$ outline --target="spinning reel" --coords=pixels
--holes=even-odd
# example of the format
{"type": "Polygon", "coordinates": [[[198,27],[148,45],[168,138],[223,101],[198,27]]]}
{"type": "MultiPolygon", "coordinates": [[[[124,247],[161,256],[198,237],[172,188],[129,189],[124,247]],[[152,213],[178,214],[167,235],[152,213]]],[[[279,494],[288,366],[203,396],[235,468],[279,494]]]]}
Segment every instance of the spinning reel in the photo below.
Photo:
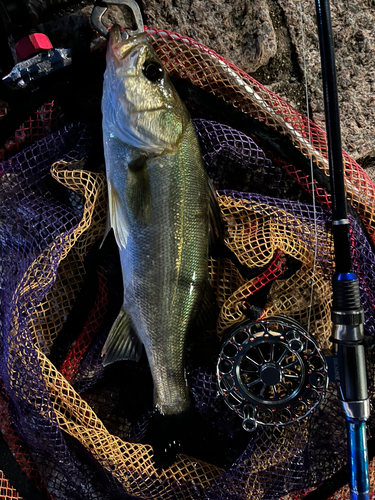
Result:
{"type": "Polygon", "coordinates": [[[228,406],[236,412],[243,420],[243,428],[251,433],[258,426],[283,426],[304,418],[321,403],[328,385],[328,368],[326,360],[316,342],[297,321],[282,315],[279,315],[254,322],[247,321],[235,326],[223,345],[217,365],[218,387],[228,406]]]}

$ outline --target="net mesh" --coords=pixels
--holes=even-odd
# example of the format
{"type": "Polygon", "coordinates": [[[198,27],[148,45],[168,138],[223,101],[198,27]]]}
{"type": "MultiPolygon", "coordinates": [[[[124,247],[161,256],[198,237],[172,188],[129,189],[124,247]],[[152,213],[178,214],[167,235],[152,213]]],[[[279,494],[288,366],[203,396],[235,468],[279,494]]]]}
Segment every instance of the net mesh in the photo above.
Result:
{"type": "MultiPolygon", "coordinates": [[[[106,186],[104,174],[87,170],[85,162],[90,146],[88,130],[82,125],[67,125],[55,131],[54,106],[51,102],[20,128],[3,149],[0,181],[1,261],[0,273],[2,384],[0,397],[1,431],[17,462],[41,491],[55,499],[233,499],[296,500],[346,464],[345,424],[335,385],[331,384],[323,402],[307,419],[282,428],[263,428],[243,436],[240,419],[228,408],[218,394],[215,370],[209,362],[188,365],[188,376],[197,409],[218,435],[230,439],[225,468],[181,454],[175,464],[165,470],[155,470],[151,446],[142,443],[152,408],[152,382],[145,361],[135,368],[124,364],[104,370],[100,352],[122,300],[118,256],[110,244],[100,254],[97,249],[106,225],[106,186]]],[[[218,192],[219,205],[228,231],[225,245],[236,259],[215,256],[209,260],[211,280],[220,309],[216,331],[222,338],[229,327],[247,317],[250,309],[259,303],[259,294],[267,290],[259,317],[283,313],[300,321],[314,336],[321,348],[329,348],[332,262],[333,256],[329,192],[310,176],[263,147],[263,142],[225,124],[200,118],[193,121],[200,140],[204,162],[218,192]],[[311,189],[315,190],[320,206],[311,207],[311,189]]],[[[234,66],[193,40],[164,31],[148,30],[158,53],[170,75],[192,82],[288,137],[306,157],[312,156],[316,165],[327,175],[327,153],[324,133],[312,123],[309,138],[306,118],[234,66]]],[[[374,234],[374,185],[360,167],[345,153],[347,198],[362,220],[350,216],[353,264],[360,281],[361,303],[365,310],[365,334],[374,337],[374,257],[371,244],[374,234]]],[[[0,477],[2,499],[20,498],[2,473],[0,477]]],[[[375,396],[373,363],[369,357],[368,374],[370,397],[375,396]]],[[[347,487],[331,498],[350,498],[347,487]]],[[[372,486],[375,480],[374,463],[370,467],[372,486]]]]}
{"type": "MultiPolygon", "coordinates": [[[[29,117],[20,127],[16,129],[13,136],[9,138],[3,147],[0,151],[0,161],[4,161],[19,151],[36,141],[43,138],[58,128],[61,123],[61,118],[58,108],[53,102],[43,104],[40,108],[35,111],[34,115],[29,117]]],[[[7,114],[8,110],[7,104],[0,101],[0,119],[4,117],[7,114]]]]}

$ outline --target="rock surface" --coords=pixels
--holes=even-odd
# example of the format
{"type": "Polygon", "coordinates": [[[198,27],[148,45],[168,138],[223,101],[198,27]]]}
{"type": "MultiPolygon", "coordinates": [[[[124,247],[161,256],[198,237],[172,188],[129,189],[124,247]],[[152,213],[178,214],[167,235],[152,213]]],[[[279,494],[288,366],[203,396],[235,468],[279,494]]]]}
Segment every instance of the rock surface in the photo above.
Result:
{"type": "MultiPolygon", "coordinates": [[[[375,157],[375,2],[368,0],[336,0],[331,2],[331,11],[336,63],[337,79],[343,147],[356,159],[361,159],[375,157]]],[[[324,109],[319,50],[318,35],[316,22],[315,3],[310,1],[302,0],[302,16],[299,6],[299,2],[292,0],[277,0],[283,10],[289,31],[297,56],[300,67],[306,77],[313,120],[318,124],[324,127],[324,109]],[[301,16],[303,20],[303,35],[301,24],[301,16]]]]}
{"type": "MultiPolygon", "coordinates": [[[[143,8],[146,24],[153,27],[166,28],[192,37],[208,46],[256,78],[301,111],[306,113],[305,82],[306,78],[311,117],[317,123],[324,128],[324,113],[319,46],[314,2],[306,0],[234,0],[230,1],[184,0],[143,0],[143,8]]],[[[343,147],[357,160],[370,166],[375,154],[375,0],[332,0],[331,11],[336,57],[337,75],[343,147]]]]}
{"type": "Polygon", "coordinates": [[[207,2],[207,0],[145,0],[143,6],[146,24],[151,27],[164,28],[184,34],[191,37],[230,59],[233,63],[249,73],[268,63],[271,57],[275,55],[277,49],[276,36],[270,16],[266,0],[228,0],[207,2]]]}

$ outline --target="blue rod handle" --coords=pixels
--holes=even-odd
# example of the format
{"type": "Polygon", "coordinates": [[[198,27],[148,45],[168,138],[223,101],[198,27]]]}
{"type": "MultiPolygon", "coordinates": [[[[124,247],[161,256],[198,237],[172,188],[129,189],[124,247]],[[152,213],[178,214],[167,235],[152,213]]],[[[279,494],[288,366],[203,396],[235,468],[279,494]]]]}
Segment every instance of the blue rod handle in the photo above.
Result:
{"type": "Polygon", "coordinates": [[[368,465],[367,438],[366,437],[366,423],[363,421],[353,421],[347,420],[348,451],[349,461],[351,500],[369,500],[369,486],[368,465]]]}

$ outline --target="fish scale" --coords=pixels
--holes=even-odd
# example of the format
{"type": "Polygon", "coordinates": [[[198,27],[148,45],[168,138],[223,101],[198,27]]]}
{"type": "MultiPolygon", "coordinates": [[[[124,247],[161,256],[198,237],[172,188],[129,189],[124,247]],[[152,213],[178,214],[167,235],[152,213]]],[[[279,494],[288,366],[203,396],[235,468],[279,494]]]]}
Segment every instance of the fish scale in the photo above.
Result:
{"type": "Polygon", "coordinates": [[[189,406],[188,392],[183,368],[186,335],[190,322],[199,305],[207,278],[208,206],[208,191],[204,188],[205,173],[189,163],[195,157],[189,152],[188,161],[180,162],[181,152],[187,149],[191,143],[190,130],[181,142],[180,149],[175,155],[170,155],[150,162],[149,167],[151,184],[152,216],[148,226],[140,227],[133,221],[128,240],[134,250],[121,252],[124,286],[124,307],[129,311],[134,326],[145,347],[154,381],[155,391],[155,404],[163,415],[177,413],[189,406]],[[153,178],[153,171],[161,169],[159,161],[163,162],[163,175],[160,183],[158,173],[153,178]]]}

